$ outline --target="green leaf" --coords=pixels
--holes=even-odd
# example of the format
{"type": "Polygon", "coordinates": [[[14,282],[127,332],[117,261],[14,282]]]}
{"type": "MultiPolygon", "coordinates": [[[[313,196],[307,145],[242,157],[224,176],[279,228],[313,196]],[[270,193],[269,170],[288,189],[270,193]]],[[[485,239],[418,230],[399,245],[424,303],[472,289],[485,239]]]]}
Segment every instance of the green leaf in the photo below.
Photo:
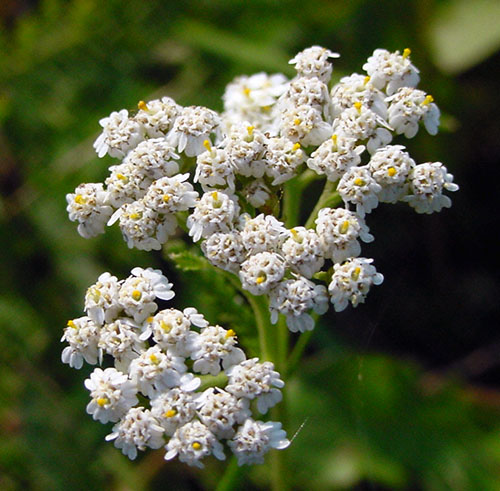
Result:
{"type": "Polygon", "coordinates": [[[183,271],[199,271],[209,269],[213,268],[212,267],[205,258],[193,252],[189,251],[183,251],[181,252],[172,252],[168,254],[169,259],[171,259],[175,264],[177,268],[183,271]]]}

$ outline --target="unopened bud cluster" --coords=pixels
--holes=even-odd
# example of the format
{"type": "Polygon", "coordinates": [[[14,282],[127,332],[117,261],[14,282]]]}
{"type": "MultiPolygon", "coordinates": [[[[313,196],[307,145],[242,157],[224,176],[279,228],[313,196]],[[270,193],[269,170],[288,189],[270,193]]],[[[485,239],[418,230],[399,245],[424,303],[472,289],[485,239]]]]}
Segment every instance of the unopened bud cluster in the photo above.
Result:
{"type": "MultiPolygon", "coordinates": [[[[161,249],[174,234],[180,233],[179,222],[212,265],[237,276],[248,295],[264,295],[268,298],[271,322],[276,323],[282,314],[291,332],[311,330],[314,326],[314,314],[324,314],[331,302],[336,312],[363,302],[371,287],[384,281],[369,258],[361,257],[361,243],[373,241],[365,219],[381,203],[406,202],[419,213],[433,213],[451,205],[451,199],[442,192],[459,189],[441,162],[415,163],[404,146],[392,140],[402,135],[412,139],[422,125],[431,135],[437,134],[440,112],[432,96],[417,88],[420,73],[410,60],[410,50],[392,53],[378,48],[363,66],[364,74],[354,73],[331,85],[332,61],[340,55],[316,45],[297,54],[290,62],[298,73],[291,81],[283,75],[262,73],[237,77],[225,88],[223,113],[196,106],[182,107],[169,97],[140,103],[133,114],[124,109],[101,120],[102,132],[94,144],[98,155],[119,158],[104,183],[83,184],[67,196],[69,219],[78,222],[78,233],[87,238],[104,232],[106,225],[118,224],[128,246],[148,251],[161,249]],[[323,179],[342,205],[318,206],[307,227],[289,222],[280,199],[290,180],[304,176],[323,179]]],[[[233,387],[237,378],[243,386],[260,370],[273,369],[244,358],[229,330],[207,325],[198,313],[156,312],[155,296],[162,299],[171,290],[152,273],[139,273],[121,283],[106,273],[88,292],[86,302],[87,317],[76,320],[66,330],[63,360],[78,368],[84,360],[93,364],[105,354],[113,356],[116,368],[97,369],[87,384],[94,401],[89,410],[97,419],[120,421],[109,438],[133,457],[137,448],[161,446],[165,434],[170,436],[166,454],[197,465],[201,456],[210,453],[222,458],[221,437],[244,463],[262,460],[251,451],[250,435],[266,435],[268,443],[261,448],[285,446],[286,440],[277,423],[260,423],[250,419],[246,394],[233,387]],[[197,394],[193,374],[217,374],[222,366],[230,378],[228,387],[197,394]],[[175,427],[168,418],[170,397],[199,402],[178,404],[192,416],[175,427]],[[118,401],[110,403],[97,387],[120,385],[118,401]],[[130,444],[146,423],[152,420],[148,443],[130,444]],[[135,408],[137,391],[151,399],[151,408],[135,408]],[[164,364],[170,368],[157,377],[148,375],[164,364]],[[191,378],[187,378],[186,358],[193,360],[191,378]],[[141,280],[149,274],[151,284],[143,292],[141,280]],[[176,339],[161,326],[175,326],[176,339]],[[220,341],[226,345],[221,356],[220,341]]],[[[261,412],[277,401],[277,389],[268,388],[268,394],[257,397],[261,412]]],[[[269,375],[279,389],[281,382],[269,375]]]]}

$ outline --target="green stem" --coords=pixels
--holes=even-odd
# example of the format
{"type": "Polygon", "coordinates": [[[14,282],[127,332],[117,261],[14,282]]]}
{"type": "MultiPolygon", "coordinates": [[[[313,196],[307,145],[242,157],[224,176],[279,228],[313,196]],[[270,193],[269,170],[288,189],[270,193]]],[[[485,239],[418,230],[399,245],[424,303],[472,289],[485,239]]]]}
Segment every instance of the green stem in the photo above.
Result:
{"type": "Polygon", "coordinates": [[[336,191],[337,183],[332,182],[327,179],[322,193],[309,217],[305,225],[306,228],[312,228],[321,208],[336,206],[341,202],[341,197],[336,191]]]}
{"type": "Polygon", "coordinates": [[[305,349],[307,345],[313,334],[313,330],[307,331],[301,334],[294,347],[287,361],[286,366],[287,364],[286,378],[289,378],[293,373],[297,367],[301,359],[305,349]]]}
{"type": "Polygon", "coordinates": [[[302,188],[301,183],[295,178],[285,183],[284,190],[282,211],[281,218],[287,228],[291,228],[297,225],[297,218],[299,213],[300,203],[300,199],[302,188]]]}
{"type": "Polygon", "coordinates": [[[221,479],[217,484],[216,491],[232,491],[240,488],[241,482],[244,476],[244,471],[246,471],[246,468],[238,466],[236,457],[234,455],[230,460],[221,479]]]}

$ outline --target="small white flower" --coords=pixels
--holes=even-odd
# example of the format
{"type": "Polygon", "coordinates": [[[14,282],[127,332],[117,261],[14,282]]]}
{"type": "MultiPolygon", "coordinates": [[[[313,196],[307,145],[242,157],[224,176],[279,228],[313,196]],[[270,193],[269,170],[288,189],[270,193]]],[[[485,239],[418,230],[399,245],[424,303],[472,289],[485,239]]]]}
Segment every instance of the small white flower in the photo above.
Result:
{"type": "Polygon", "coordinates": [[[381,202],[395,203],[404,195],[407,193],[408,187],[407,179],[411,169],[415,167],[415,163],[406,151],[404,146],[398,145],[389,145],[379,149],[372,155],[368,168],[374,179],[382,188],[378,196],[381,202]]]}
{"type": "Polygon", "coordinates": [[[114,440],[115,447],[121,449],[123,454],[133,460],[137,457],[137,450],[143,451],[147,448],[157,449],[162,447],[165,443],[163,435],[164,431],[156,419],[149,410],[142,407],[137,407],[129,410],[122,420],[113,427],[112,433],[106,436],[106,441],[114,440]]]}
{"type": "Polygon", "coordinates": [[[323,120],[321,110],[313,107],[307,104],[292,106],[282,112],[280,118],[280,135],[285,138],[293,142],[300,142],[302,146],[318,145],[331,136],[332,132],[332,126],[323,120]]]}
{"type": "Polygon", "coordinates": [[[190,106],[182,108],[173,125],[167,137],[167,142],[180,152],[184,152],[186,156],[190,157],[197,156],[205,150],[204,145],[205,140],[210,140],[210,135],[215,134],[218,139],[220,136],[220,117],[216,112],[204,107],[198,106],[190,106]]]}
{"type": "Polygon", "coordinates": [[[281,450],[286,448],[290,445],[290,441],[286,437],[286,433],[279,422],[269,422],[255,421],[250,418],[245,421],[244,425],[240,427],[233,438],[228,444],[234,454],[237,458],[239,466],[246,465],[262,464],[264,461],[264,455],[272,448],[281,450]]]}
{"type": "Polygon", "coordinates": [[[184,362],[184,358],[176,355],[169,350],[163,351],[159,346],[155,345],[130,362],[129,372],[131,380],[135,383],[139,391],[146,396],[152,398],[158,393],[179,385],[181,379],[181,375],[186,372],[187,368],[184,362]]]}
{"type": "Polygon", "coordinates": [[[267,251],[277,251],[287,236],[287,231],[283,224],[272,215],[259,214],[254,219],[247,215],[244,216],[244,224],[241,231],[241,238],[245,248],[251,254],[267,251]]]}
{"type": "Polygon", "coordinates": [[[271,196],[271,192],[270,188],[266,185],[265,181],[261,179],[255,179],[250,182],[242,189],[242,193],[247,201],[253,206],[257,208],[264,206],[271,196]]]}
{"type": "Polygon", "coordinates": [[[404,197],[402,200],[408,202],[410,206],[414,208],[417,213],[428,213],[439,212],[443,208],[449,208],[451,205],[451,199],[447,196],[442,194],[443,189],[453,192],[459,189],[458,185],[453,182],[453,175],[447,172],[446,166],[439,162],[420,164],[413,168],[410,174],[410,195],[404,197]]]}
{"type": "Polygon", "coordinates": [[[241,235],[237,230],[225,233],[215,233],[211,235],[201,244],[201,248],[206,258],[215,266],[224,270],[236,273],[240,270],[240,265],[245,259],[246,253],[241,235]]]}
{"type": "Polygon", "coordinates": [[[199,397],[197,401],[197,414],[203,424],[218,438],[231,438],[234,434],[234,426],[242,422],[250,416],[249,403],[247,399],[239,399],[233,395],[219,388],[207,388],[199,397]]]}
{"type": "Polygon", "coordinates": [[[316,110],[321,114],[326,106],[330,103],[330,99],[327,85],[316,77],[297,77],[291,81],[286,93],[279,99],[278,104],[281,110],[286,110],[291,107],[306,106],[316,110]]]}
{"type": "Polygon", "coordinates": [[[172,436],[177,429],[190,421],[195,417],[198,395],[190,391],[186,391],[179,387],[175,387],[163,393],[158,393],[156,397],[151,400],[151,411],[153,415],[158,421],[160,425],[164,428],[166,435],[172,436]]]}
{"type": "Polygon", "coordinates": [[[233,224],[239,213],[239,205],[235,196],[221,191],[213,191],[204,193],[196,205],[193,212],[187,219],[187,225],[189,228],[189,234],[195,243],[203,237],[208,237],[214,233],[219,232],[229,232],[232,228],[233,224]]]}
{"type": "Polygon", "coordinates": [[[226,188],[233,192],[235,188],[234,177],[234,167],[225,149],[213,147],[207,142],[206,147],[208,150],[198,155],[197,160],[194,182],[199,182],[202,186],[203,191],[207,191],[211,188],[221,187],[226,188]]]}
{"type": "Polygon", "coordinates": [[[219,460],[225,460],[222,444],[217,439],[213,433],[204,425],[198,421],[192,421],[177,429],[172,437],[166,446],[167,452],[165,456],[165,460],[170,460],[177,456],[181,462],[187,463],[188,465],[202,468],[205,466],[200,460],[212,454],[219,460]]]}
{"type": "Polygon", "coordinates": [[[146,193],[153,180],[140,169],[125,159],[123,163],[110,167],[111,175],[105,179],[107,200],[113,207],[118,208],[124,204],[133,202],[143,197],[146,193]]]}
{"type": "Polygon", "coordinates": [[[320,270],[324,263],[324,256],[319,237],[316,231],[302,227],[295,227],[290,230],[288,239],[283,243],[282,252],[286,262],[294,271],[310,279],[314,274],[320,270]]]}
{"type": "Polygon", "coordinates": [[[419,81],[419,71],[411,62],[409,56],[411,52],[406,48],[401,55],[398,51],[391,53],[384,49],[376,49],[363,66],[363,69],[369,74],[371,83],[378,89],[385,90],[388,95],[392,95],[399,87],[416,87],[419,81]]]}
{"type": "Polygon", "coordinates": [[[307,166],[318,174],[327,176],[328,180],[334,182],[338,181],[349,168],[356,166],[361,162],[361,155],[366,148],[362,145],[357,145],[356,139],[341,135],[334,134],[323,142],[311,155],[307,162],[307,166]]]}
{"type": "Polygon", "coordinates": [[[83,365],[83,361],[93,365],[97,363],[98,353],[98,348],[97,344],[99,340],[100,328],[90,317],[85,316],[77,319],[69,320],[63,334],[61,341],[65,341],[70,345],[65,347],[62,353],[62,362],[68,364],[73,368],[80,369],[83,365]]]}
{"type": "Polygon", "coordinates": [[[177,228],[177,221],[175,215],[169,214],[160,214],[156,211],[148,206],[144,198],[132,203],[127,203],[121,206],[112,216],[108,222],[108,226],[113,225],[118,220],[123,237],[129,248],[135,248],[146,251],[155,250],[160,250],[163,244],[167,242],[169,236],[173,235],[177,228]]]}
{"type": "Polygon", "coordinates": [[[116,422],[132,407],[139,401],[136,396],[137,388],[127,376],[127,375],[113,368],[107,368],[103,370],[97,367],[91,374],[89,379],[85,379],[85,386],[90,392],[91,400],[86,409],[88,414],[92,415],[93,419],[105,424],[109,421],[116,422]]]}
{"type": "Polygon", "coordinates": [[[300,77],[318,77],[322,82],[327,83],[330,79],[333,67],[329,59],[341,57],[340,55],[325,48],[318,46],[312,46],[296,54],[289,62],[289,64],[293,64],[300,77]]]}
{"type": "Polygon", "coordinates": [[[389,103],[388,114],[388,122],[397,134],[403,134],[408,138],[412,138],[417,134],[419,127],[419,122],[423,121],[425,127],[429,134],[433,135],[437,134],[438,130],[440,115],[439,109],[435,103],[433,97],[420,90],[408,87],[399,88],[396,93],[385,100],[389,103]]]}
{"type": "Polygon", "coordinates": [[[164,137],[172,127],[173,123],[180,112],[182,108],[170,97],[163,97],[160,99],[156,99],[148,102],[140,101],[138,105],[139,110],[135,116],[135,120],[142,124],[148,136],[152,138],[164,137]]]}
{"type": "Polygon", "coordinates": [[[294,143],[286,138],[277,137],[268,139],[267,145],[267,149],[265,153],[266,169],[266,174],[273,180],[271,184],[274,186],[281,184],[292,178],[295,174],[298,168],[306,159],[306,155],[299,143],[294,143]]]}
{"type": "Polygon", "coordinates": [[[150,187],[143,200],[155,211],[162,214],[169,213],[175,213],[181,211],[186,211],[196,205],[196,201],[198,197],[198,193],[194,190],[192,185],[187,180],[190,174],[178,174],[172,177],[163,177],[155,181],[150,187]]]}
{"type": "Polygon", "coordinates": [[[274,370],[274,365],[270,362],[259,363],[259,358],[253,358],[241,362],[225,371],[228,377],[228,384],[225,389],[228,392],[239,398],[246,398],[251,400],[257,397],[257,407],[260,413],[264,414],[272,407],[281,401],[282,395],[279,389],[283,388],[285,384],[280,378],[280,374],[274,370]]]}
{"type": "Polygon", "coordinates": [[[86,292],[84,310],[91,319],[101,326],[104,322],[111,322],[115,319],[122,308],[118,299],[118,294],[121,284],[115,276],[112,276],[108,271],[100,275],[96,283],[88,288],[86,292]]]}
{"type": "Polygon", "coordinates": [[[278,320],[278,314],[280,313],[286,316],[287,326],[291,332],[303,332],[314,329],[314,319],[309,315],[308,311],[313,310],[319,314],[324,314],[328,309],[328,299],[326,287],[322,285],[317,285],[303,277],[297,278],[284,281],[278,284],[278,286],[270,292],[270,301],[271,321],[274,325],[278,320]]]}
{"type": "Polygon", "coordinates": [[[245,359],[245,355],[243,351],[235,346],[237,342],[236,334],[232,329],[226,330],[219,326],[208,326],[203,328],[200,334],[196,339],[191,357],[194,361],[193,370],[202,374],[206,374],[217,375],[221,370],[221,362],[224,370],[235,364],[239,363],[245,359]]]}
{"type": "Polygon", "coordinates": [[[112,112],[109,117],[103,118],[98,123],[104,128],[101,134],[94,143],[94,147],[99,157],[103,157],[107,153],[112,157],[122,158],[140,142],[144,139],[144,129],[142,125],[132,118],[129,118],[128,111],[124,109],[118,112],[112,112]]]}
{"type": "Polygon", "coordinates": [[[382,188],[375,180],[366,165],[361,167],[351,167],[344,175],[339,182],[337,189],[338,192],[346,204],[352,204],[356,206],[357,213],[363,218],[365,213],[369,213],[378,206],[378,196],[382,188]]]}
{"type": "Polygon", "coordinates": [[[243,288],[254,295],[261,295],[266,293],[277,284],[283,277],[285,273],[285,260],[275,253],[265,251],[252,255],[242,263],[239,275],[243,288]]]}
{"type": "Polygon", "coordinates": [[[90,238],[98,235],[104,232],[106,223],[113,213],[113,209],[109,204],[107,200],[107,195],[103,187],[102,183],[83,183],[76,188],[74,193],[70,193],[66,195],[67,207],[66,209],[69,215],[70,220],[79,222],[77,229],[79,234],[85,238],[90,238]]]}
{"type": "Polygon", "coordinates": [[[335,311],[339,312],[347,308],[349,301],[355,308],[359,303],[363,303],[372,285],[380,285],[383,281],[383,275],[377,272],[374,266],[372,265],[373,259],[359,258],[353,258],[342,264],[335,264],[331,283],[328,288],[335,311]]]}

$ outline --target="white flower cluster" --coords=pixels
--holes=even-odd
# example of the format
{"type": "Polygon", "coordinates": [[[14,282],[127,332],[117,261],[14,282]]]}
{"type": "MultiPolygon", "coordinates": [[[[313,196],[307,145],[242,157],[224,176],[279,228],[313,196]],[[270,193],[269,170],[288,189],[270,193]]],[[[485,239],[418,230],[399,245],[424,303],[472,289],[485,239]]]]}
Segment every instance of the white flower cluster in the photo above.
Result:
{"type": "MultiPolygon", "coordinates": [[[[244,289],[254,295],[268,295],[272,323],[283,313],[291,331],[305,331],[314,328],[312,313],[322,314],[327,310],[329,299],[337,311],[363,301],[370,287],[383,281],[368,259],[359,257],[361,250],[360,241],[373,241],[364,220],[380,203],[406,202],[419,213],[433,213],[451,205],[451,199],[442,192],[458,190],[446,168],[440,162],[416,164],[402,144],[391,144],[394,136],[414,137],[422,123],[430,134],[436,134],[439,122],[439,110],[432,97],[416,87],[419,81],[419,70],[410,62],[410,49],[393,53],[378,48],[362,67],[366,74],[355,73],[330,86],[332,62],[338,54],[317,45],[298,53],[290,62],[298,73],[291,81],[281,74],[270,75],[263,73],[238,77],[228,85],[223,96],[224,111],[220,114],[203,107],[181,107],[169,98],[139,103],[139,111],[131,117],[125,109],[100,121],[103,131],[94,144],[98,154],[122,158],[122,163],[112,166],[105,184],[83,184],[67,197],[70,219],[79,222],[78,231],[86,238],[102,232],[106,224],[118,222],[128,246],[146,250],[159,249],[176,230],[178,216],[186,221],[189,237],[200,243],[204,255],[214,266],[238,275],[244,289]],[[277,217],[279,197],[284,183],[297,176],[306,167],[334,184],[345,208],[321,208],[313,229],[297,225],[289,229],[277,217]],[[190,184],[189,164],[194,161],[185,157],[197,157],[190,184]],[[320,277],[327,280],[325,286],[316,282],[320,277]]],[[[124,311],[138,321],[128,306],[124,311]]]]}
{"type": "Polygon", "coordinates": [[[135,268],[127,279],[119,280],[108,273],[101,274],[96,283],[89,288],[85,297],[85,316],[69,321],[62,338],[67,344],[62,353],[62,361],[77,369],[81,368],[84,361],[92,365],[99,364],[84,383],[91,396],[86,410],[94,419],[102,423],[114,422],[113,430],[107,437],[131,459],[135,459],[139,450],[165,448],[167,461],[176,457],[190,465],[203,467],[202,459],[210,454],[221,460],[225,459],[223,442],[235,454],[240,465],[263,462],[263,455],[272,448],[282,449],[290,445],[280,423],[255,420],[252,413],[252,401],[256,401],[255,410],[262,415],[281,400],[281,388],[285,385],[271,362],[260,363],[258,358],[248,359],[237,345],[236,333],[217,325],[213,326],[193,307],[181,311],[171,308],[159,310],[155,300],[170,300],[174,295],[172,285],[159,270],[135,268]],[[200,390],[201,374],[218,375],[222,370],[227,374],[227,384],[200,390]]]}

